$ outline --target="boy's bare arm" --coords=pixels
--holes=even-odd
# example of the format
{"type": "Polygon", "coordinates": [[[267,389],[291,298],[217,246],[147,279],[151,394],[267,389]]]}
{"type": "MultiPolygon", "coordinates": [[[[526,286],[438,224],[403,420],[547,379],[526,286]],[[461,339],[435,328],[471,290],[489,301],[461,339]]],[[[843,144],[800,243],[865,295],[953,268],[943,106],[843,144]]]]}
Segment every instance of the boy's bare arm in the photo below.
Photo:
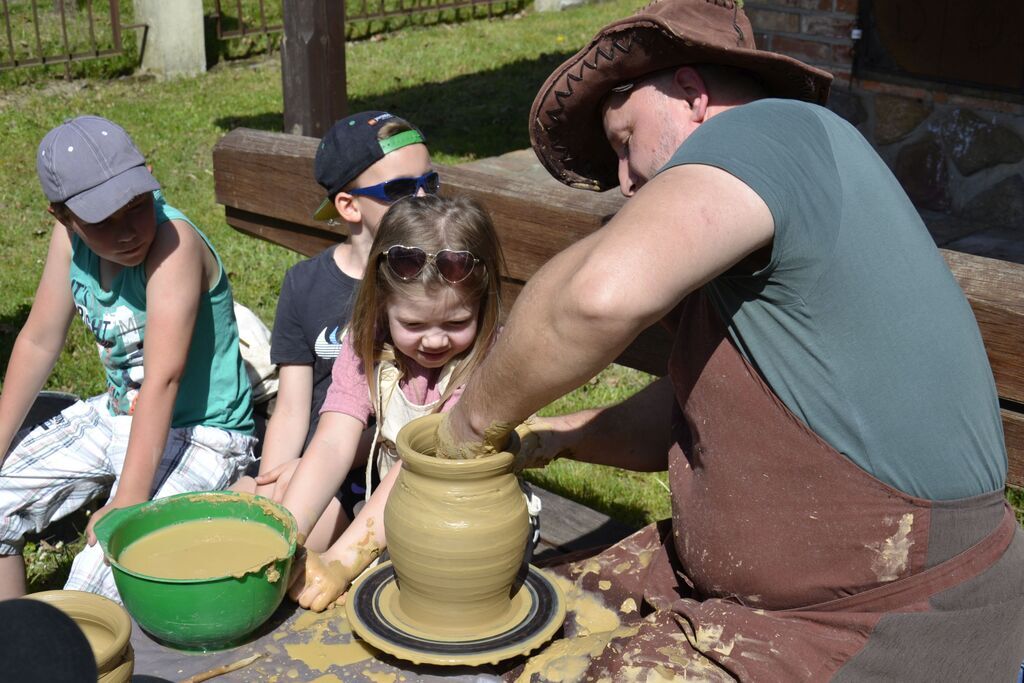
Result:
{"type": "Polygon", "coordinates": [[[263,448],[259,471],[261,475],[289,461],[300,458],[309,426],[313,387],[313,369],[311,365],[301,364],[284,364],[279,367],[279,385],[274,411],[268,423],[263,448]]]}
{"type": "Polygon", "coordinates": [[[304,454],[288,486],[283,504],[295,517],[300,535],[305,538],[310,532],[351,469],[363,429],[362,421],[345,414],[334,412],[325,412],[321,416],[316,432],[304,454]]]}
{"type": "Polygon", "coordinates": [[[11,442],[54,366],[62,351],[75,309],[70,287],[71,244],[68,230],[58,222],[54,227],[44,267],[29,316],[17,337],[9,362],[0,399],[0,464],[5,457],[11,442]]]}
{"type": "Polygon", "coordinates": [[[114,499],[91,517],[88,530],[90,544],[94,542],[92,527],[108,508],[122,507],[149,500],[151,486],[167,440],[181,377],[184,372],[200,300],[209,280],[204,258],[209,251],[205,243],[187,223],[171,221],[160,225],[146,261],[148,275],[144,348],[144,378],[136,401],[124,466],[114,499]]]}

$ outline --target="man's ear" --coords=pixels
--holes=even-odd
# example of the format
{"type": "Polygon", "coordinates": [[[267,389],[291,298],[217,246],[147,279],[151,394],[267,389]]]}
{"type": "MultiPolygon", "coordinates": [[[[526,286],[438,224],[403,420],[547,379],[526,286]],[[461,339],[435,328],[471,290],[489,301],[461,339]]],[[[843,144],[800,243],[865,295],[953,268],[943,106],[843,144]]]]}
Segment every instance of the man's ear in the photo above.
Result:
{"type": "Polygon", "coordinates": [[[361,211],[356,201],[354,196],[345,192],[338,192],[334,200],[335,208],[342,220],[349,223],[362,223],[361,211]]]}
{"type": "Polygon", "coordinates": [[[674,71],[672,82],[675,94],[685,100],[691,109],[691,120],[695,122],[703,122],[706,117],[709,103],[709,94],[706,82],[697,70],[691,66],[681,66],[674,71]]]}

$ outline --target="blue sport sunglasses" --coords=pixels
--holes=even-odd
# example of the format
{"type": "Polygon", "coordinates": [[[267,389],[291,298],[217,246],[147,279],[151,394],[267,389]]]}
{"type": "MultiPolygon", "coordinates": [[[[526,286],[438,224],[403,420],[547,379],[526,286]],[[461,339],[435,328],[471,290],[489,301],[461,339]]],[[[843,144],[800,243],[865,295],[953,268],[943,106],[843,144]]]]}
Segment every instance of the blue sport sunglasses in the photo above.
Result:
{"type": "Polygon", "coordinates": [[[428,194],[437,194],[440,184],[438,172],[432,171],[418,177],[407,177],[397,178],[378,184],[366,187],[349,190],[349,194],[374,198],[383,202],[392,203],[404,197],[415,195],[421,188],[428,194]]]}

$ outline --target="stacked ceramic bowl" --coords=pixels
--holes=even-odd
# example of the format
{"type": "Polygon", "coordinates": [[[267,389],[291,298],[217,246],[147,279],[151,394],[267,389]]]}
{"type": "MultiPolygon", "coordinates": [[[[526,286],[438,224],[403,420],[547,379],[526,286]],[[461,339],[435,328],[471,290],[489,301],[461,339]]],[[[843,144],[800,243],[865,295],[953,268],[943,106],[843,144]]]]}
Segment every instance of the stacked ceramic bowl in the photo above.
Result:
{"type": "Polygon", "coordinates": [[[83,631],[92,649],[97,665],[99,683],[126,683],[131,680],[134,667],[134,653],[129,641],[132,625],[128,614],[120,605],[109,599],[93,593],[69,590],[54,590],[31,594],[26,597],[48,603],[70,616],[83,631]]]}

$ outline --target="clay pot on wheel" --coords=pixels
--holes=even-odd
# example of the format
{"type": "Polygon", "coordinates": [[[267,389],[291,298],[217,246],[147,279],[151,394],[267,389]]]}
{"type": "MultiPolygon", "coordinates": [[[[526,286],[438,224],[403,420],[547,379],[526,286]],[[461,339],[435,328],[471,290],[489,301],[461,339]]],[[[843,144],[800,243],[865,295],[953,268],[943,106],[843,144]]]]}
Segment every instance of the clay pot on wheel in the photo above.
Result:
{"type": "Polygon", "coordinates": [[[499,632],[514,618],[511,591],[522,565],[530,528],[525,500],[512,467],[519,440],[513,435],[508,451],[472,460],[451,460],[434,457],[435,434],[442,415],[430,415],[413,421],[401,430],[396,441],[403,467],[386,505],[384,516],[388,545],[398,584],[398,604],[402,620],[417,631],[454,640],[474,638],[499,632]]]}

